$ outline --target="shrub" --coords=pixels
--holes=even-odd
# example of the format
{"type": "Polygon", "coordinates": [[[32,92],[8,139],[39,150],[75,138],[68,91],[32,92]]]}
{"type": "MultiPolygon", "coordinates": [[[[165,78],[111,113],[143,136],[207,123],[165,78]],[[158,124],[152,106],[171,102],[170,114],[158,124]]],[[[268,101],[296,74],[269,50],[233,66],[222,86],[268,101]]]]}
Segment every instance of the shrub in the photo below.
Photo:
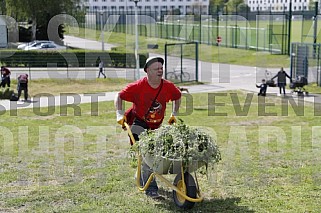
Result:
{"type": "Polygon", "coordinates": [[[0,91],[0,99],[10,99],[12,95],[13,93],[14,95],[14,91],[9,89],[10,88],[5,89],[4,91],[0,91]]]}

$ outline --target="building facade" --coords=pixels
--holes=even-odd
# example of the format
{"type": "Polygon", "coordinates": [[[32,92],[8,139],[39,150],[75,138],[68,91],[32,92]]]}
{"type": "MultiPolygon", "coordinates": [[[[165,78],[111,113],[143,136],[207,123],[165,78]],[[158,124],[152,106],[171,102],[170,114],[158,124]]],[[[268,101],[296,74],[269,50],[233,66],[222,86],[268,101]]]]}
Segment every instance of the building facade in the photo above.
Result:
{"type": "MultiPolygon", "coordinates": [[[[181,14],[195,14],[204,15],[208,14],[209,6],[209,0],[140,0],[138,3],[138,10],[147,11],[156,11],[159,15],[163,11],[175,11],[179,10],[181,14]]],[[[135,6],[134,2],[130,0],[84,0],[84,6],[87,10],[92,11],[130,11],[134,10],[135,6]]]]}
{"type": "MultiPolygon", "coordinates": [[[[309,10],[309,5],[311,0],[251,0],[247,0],[247,4],[250,8],[251,11],[270,11],[274,12],[289,11],[290,6],[290,2],[292,1],[292,11],[305,11],[309,10]]],[[[310,3],[314,3],[313,1],[310,3]]]]}

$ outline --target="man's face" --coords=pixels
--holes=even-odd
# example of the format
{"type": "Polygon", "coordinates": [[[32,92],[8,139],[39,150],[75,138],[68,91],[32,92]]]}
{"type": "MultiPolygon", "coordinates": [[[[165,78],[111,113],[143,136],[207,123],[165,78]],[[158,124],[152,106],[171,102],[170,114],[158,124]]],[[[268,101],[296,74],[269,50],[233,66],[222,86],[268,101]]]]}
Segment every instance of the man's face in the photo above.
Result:
{"type": "Polygon", "coordinates": [[[147,69],[147,72],[148,78],[155,79],[161,79],[163,75],[163,66],[161,62],[156,62],[152,63],[147,69]]]}

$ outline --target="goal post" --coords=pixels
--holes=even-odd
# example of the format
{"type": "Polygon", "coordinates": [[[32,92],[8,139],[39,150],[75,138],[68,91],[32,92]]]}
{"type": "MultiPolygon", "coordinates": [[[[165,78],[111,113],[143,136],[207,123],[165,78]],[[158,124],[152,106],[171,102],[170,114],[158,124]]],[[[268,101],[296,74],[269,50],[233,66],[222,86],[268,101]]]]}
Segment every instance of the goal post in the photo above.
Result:
{"type": "Polygon", "coordinates": [[[198,42],[187,42],[185,43],[175,43],[165,44],[165,78],[176,83],[181,82],[185,82],[198,81],[198,42]]]}

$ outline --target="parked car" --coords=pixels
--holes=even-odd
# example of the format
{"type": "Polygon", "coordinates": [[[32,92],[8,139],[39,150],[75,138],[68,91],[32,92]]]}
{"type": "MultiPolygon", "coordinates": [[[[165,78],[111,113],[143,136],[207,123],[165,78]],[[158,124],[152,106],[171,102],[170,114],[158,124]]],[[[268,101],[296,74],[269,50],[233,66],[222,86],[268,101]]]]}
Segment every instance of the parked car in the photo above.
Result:
{"type": "Polygon", "coordinates": [[[66,47],[64,46],[58,45],[53,42],[49,43],[41,43],[40,45],[36,45],[31,47],[25,48],[25,50],[66,50],[66,47]]]}
{"type": "Polygon", "coordinates": [[[36,40],[34,41],[22,44],[21,44],[16,48],[23,50],[28,50],[29,48],[37,46],[42,44],[43,43],[52,43],[52,41],[44,40],[36,40]]]}

